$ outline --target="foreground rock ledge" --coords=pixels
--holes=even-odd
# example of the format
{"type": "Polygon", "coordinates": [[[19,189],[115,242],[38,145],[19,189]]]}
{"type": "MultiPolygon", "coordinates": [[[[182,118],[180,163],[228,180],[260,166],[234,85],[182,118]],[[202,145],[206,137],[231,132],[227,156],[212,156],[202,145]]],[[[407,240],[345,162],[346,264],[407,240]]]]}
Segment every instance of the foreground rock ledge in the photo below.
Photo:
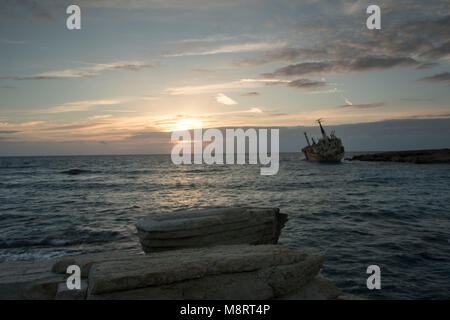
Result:
{"type": "Polygon", "coordinates": [[[127,260],[113,261],[94,265],[91,269],[89,276],[89,285],[88,298],[93,299],[103,298],[112,299],[267,299],[279,297],[298,290],[314,279],[321,267],[324,258],[294,251],[278,245],[236,245],[163,252],[127,260]]]}
{"type": "Polygon", "coordinates": [[[145,253],[159,251],[188,248],[204,247],[218,245],[245,244],[276,244],[287,219],[287,215],[280,213],[278,208],[218,208],[214,209],[191,210],[168,213],[151,214],[138,221],[136,226],[142,247],[145,253]]]}
{"type": "Polygon", "coordinates": [[[0,280],[0,299],[182,299],[337,299],[341,292],[330,281],[317,276],[323,261],[322,256],[309,255],[278,245],[231,245],[213,247],[160,252],[144,255],[87,255],[60,259],[56,261],[33,262],[35,273],[28,269],[19,271],[19,264],[10,267],[9,275],[5,272],[0,280]],[[66,275],[55,273],[64,263],[64,259],[68,262],[79,262],[83,274],[88,274],[83,280],[82,290],[67,290],[65,283],[66,275]]]}

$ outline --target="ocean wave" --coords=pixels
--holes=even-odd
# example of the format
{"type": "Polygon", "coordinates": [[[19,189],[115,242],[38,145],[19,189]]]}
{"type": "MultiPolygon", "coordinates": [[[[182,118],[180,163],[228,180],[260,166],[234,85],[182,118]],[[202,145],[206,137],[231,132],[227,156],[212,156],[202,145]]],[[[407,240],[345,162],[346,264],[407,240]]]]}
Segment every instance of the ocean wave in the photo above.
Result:
{"type": "Polygon", "coordinates": [[[25,165],[23,166],[0,166],[0,169],[23,169],[34,168],[37,166],[25,165]]]}
{"type": "Polygon", "coordinates": [[[67,253],[63,251],[52,251],[50,252],[31,252],[11,253],[7,252],[3,253],[0,253],[0,262],[9,261],[18,261],[41,260],[45,260],[59,257],[67,255],[67,253]]]}
{"type": "Polygon", "coordinates": [[[120,236],[119,232],[111,231],[92,231],[81,230],[71,233],[67,233],[67,238],[63,238],[63,236],[49,236],[44,238],[31,240],[17,239],[10,240],[6,239],[0,239],[0,249],[22,248],[42,246],[49,247],[63,247],[83,244],[88,243],[88,244],[97,243],[105,243],[111,241],[117,241],[120,236]]]}
{"type": "Polygon", "coordinates": [[[60,172],[61,174],[72,175],[88,174],[95,173],[94,171],[83,169],[68,169],[70,170],[65,170],[60,172]]]}

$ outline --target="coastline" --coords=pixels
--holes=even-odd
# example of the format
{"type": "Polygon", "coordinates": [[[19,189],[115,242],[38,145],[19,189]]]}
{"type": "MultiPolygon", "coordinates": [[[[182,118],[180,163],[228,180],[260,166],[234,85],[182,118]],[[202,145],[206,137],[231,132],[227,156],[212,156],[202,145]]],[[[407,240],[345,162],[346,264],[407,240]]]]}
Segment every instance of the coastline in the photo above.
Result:
{"type": "Polygon", "coordinates": [[[426,150],[416,150],[398,151],[394,151],[375,153],[365,154],[354,156],[350,158],[346,158],[346,160],[351,161],[369,161],[392,162],[400,162],[422,164],[450,163],[450,149],[428,149],[426,150]]]}

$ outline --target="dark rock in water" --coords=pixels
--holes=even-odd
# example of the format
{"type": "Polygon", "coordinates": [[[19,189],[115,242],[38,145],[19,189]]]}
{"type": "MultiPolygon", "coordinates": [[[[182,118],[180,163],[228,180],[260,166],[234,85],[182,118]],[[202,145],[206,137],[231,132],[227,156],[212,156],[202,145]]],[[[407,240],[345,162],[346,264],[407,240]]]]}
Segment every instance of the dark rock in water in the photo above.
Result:
{"type": "Polygon", "coordinates": [[[73,175],[77,175],[85,173],[89,173],[89,170],[77,169],[69,169],[71,170],[66,170],[61,172],[62,174],[73,175]]]}
{"type": "Polygon", "coordinates": [[[373,161],[400,162],[423,164],[440,163],[450,163],[450,149],[436,149],[434,150],[422,150],[400,151],[396,151],[379,153],[358,155],[346,160],[373,161]]]}
{"type": "Polygon", "coordinates": [[[287,215],[280,213],[278,208],[218,208],[216,209],[190,210],[171,213],[150,214],[137,222],[136,226],[142,247],[145,252],[149,252],[188,248],[230,244],[276,244],[281,231],[287,219],[287,215]]]}

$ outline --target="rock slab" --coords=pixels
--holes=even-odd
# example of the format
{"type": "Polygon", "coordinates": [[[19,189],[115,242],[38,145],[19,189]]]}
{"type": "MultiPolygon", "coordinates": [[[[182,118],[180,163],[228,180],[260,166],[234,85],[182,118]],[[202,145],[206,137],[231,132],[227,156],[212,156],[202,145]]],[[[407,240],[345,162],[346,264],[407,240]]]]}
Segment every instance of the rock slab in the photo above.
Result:
{"type": "Polygon", "coordinates": [[[318,273],[324,260],[321,256],[304,254],[279,245],[231,245],[213,247],[160,252],[125,260],[109,261],[95,264],[91,267],[89,279],[88,299],[269,299],[280,298],[298,290],[312,281],[318,273]]]}
{"type": "Polygon", "coordinates": [[[145,253],[159,251],[212,246],[217,245],[250,244],[276,244],[287,219],[287,215],[280,213],[278,208],[215,208],[217,209],[188,210],[171,213],[150,214],[137,222],[136,226],[142,247],[145,253]]]}

